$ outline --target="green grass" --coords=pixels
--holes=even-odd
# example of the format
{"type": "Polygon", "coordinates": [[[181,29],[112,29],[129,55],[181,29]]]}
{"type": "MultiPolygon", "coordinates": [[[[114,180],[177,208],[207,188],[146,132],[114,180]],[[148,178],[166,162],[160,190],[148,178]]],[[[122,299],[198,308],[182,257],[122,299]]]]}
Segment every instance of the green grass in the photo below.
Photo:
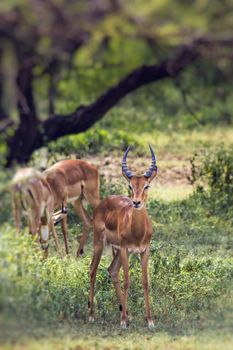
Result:
{"type": "Polygon", "coordinates": [[[106,270],[111,258],[109,253],[105,254],[101,262],[97,277],[96,296],[96,321],[95,325],[87,323],[87,306],[89,283],[88,271],[92,252],[90,236],[85,256],[79,259],[74,258],[77,246],[76,237],[80,232],[80,226],[74,226],[75,216],[71,215],[70,221],[69,240],[72,253],[70,258],[57,259],[52,242],[50,258],[46,261],[41,260],[41,253],[26,233],[16,240],[14,236],[14,231],[10,225],[2,225],[1,230],[1,290],[0,297],[2,313],[1,323],[4,336],[1,340],[3,349],[13,348],[21,349],[64,349],[109,349],[141,349],[145,348],[158,349],[230,349],[232,325],[232,279],[233,261],[231,221],[216,215],[208,216],[208,206],[202,204],[196,195],[184,200],[165,202],[149,200],[148,209],[153,220],[154,234],[151,245],[150,272],[150,295],[153,313],[156,323],[155,331],[151,332],[147,329],[144,317],[144,303],[141,282],[140,264],[137,256],[130,256],[131,282],[129,304],[130,323],[127,331],[122,332],[119,327],[120,315],[115,295],[106,270]]]}
{"type": "MultiPolygon", "coordinates": [[[[175,158],[171,153],[162,151],[163,157],[159,158],[159,176],[149,194],[148,209],[154,227],[149,268],[150,278],[150,297],[153,316],[156,321],[155,331],[149,331],[146,326],[144,311],[144,301],[141,283],[141,273],[139,257],[132,255],[130,259],[131,283],[129,298],[129,328],[124,332],[119,329],[120,314],[117,301],[106,270],[112,258],[109,251],[105,252],[98,270],[95,301],[96,309],[96,324],[89,324],[87,320],[87,306],[89,287],[89,269],[92,253],[92,237],[89,238],[84,257],[76,259],[77,239],[81,233],[81,228],[74,213],[70,212],[69,219],[69,243],[72,256],[61,259],[57,257],[52,239],[50,245],[50,256],[45,262],[42,258],[42,253],[25,231],[19,238],[15,238],[10,206],[10,198],[7,192],[1,193],[0,260],[0,324],[1,328],[0,349],[172,349],[232,349],[233,314],[232,275],[233,269],[232,206],[227,187],[223,190],[222,183],[210,192],[197,191],[186,180],[186,169],[190,171],[189,152],[197,147],[201,140],[207,144],[214,145],[214,136],[222,132],[219,128],[214,135],[205,136],[204,132],[190,135],[190,144],[185,148],[187,135],[180,139],[181,146],[175,158]]],[[[102,198],[113,193],[127,193],[125,181],[120,180],[120,157],[114,153],[109,155],[110,161],[114,156],[112,176],[108,176],[111,162],[102,163],[103,154],[99,157],[92,156],[93,161],[101,164],[101,171],[104,176],[101,187],[102,198]]],[[[133,154],[128,160],[134,169],[145,168],[150,157],[134,159],[133,154]]],[[[208,168],[209,174],[215,174],[215,169],[224,169],[221,174],[225,174],[228,163],[214,163],[208,168]]],[[[7,172],[1,172],[1,183],[6,184],[9,178],[7,172]]],[[[225,141],[230,140],[231,128],[225,134],[225,141]]],[[[60,228],[58,228],[60,240],[62,240],[60,228]]],[[[233,188],[229,182],[229,192],[233,188]]],[[[224,182],[224,176],[218,179],[224,182]]]]}
{"type": "Polygon", "coordinates": [[[71,323],[61,322],[46,328],[31,321],[30,324],[25,322],[16,326],[14,322],[10,321],[5,324],[0,323],[3,328],[5,341],[4,344],[0,345],[0,349],[9,350],[7,349],[23,350],[27,349],[34,350],[48,350],[52,349],[61,350],[65,349],[69,350],[110,349],[116,350],[121,349],[137,350],[141,349],[158,350],[191,350],[195,349],[214,350],[232,350],[233,337],[230,333],[220,329],[216,331],[201,331],[197,334],[183,335],[173,335],[165,332],[157,331],[150,332],[145,328],[138,329],[132,328],[124,332],[120,331],[118,327],[105,324],[99,325],[90,325],[86,323],[75,321],[71,323]]]}

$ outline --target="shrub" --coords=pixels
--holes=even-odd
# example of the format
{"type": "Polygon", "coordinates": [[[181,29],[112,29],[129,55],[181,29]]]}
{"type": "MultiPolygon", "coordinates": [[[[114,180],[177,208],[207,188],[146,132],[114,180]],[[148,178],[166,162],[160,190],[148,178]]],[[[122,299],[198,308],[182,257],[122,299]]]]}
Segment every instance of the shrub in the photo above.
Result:
{"type": "Polygon", "coordinates": [[[140,144],[136,138],[128,133],[122,130],[116,130],[112,132],[104,129],[94,128],[84,133],[76,135],[67,136],[63,137],[56,141],[49,144],[48,148],[49,154],[59,153],[65,155],[69,155],[72,153],[82,156],[87,153],[92,154],[98,154],[102,152],[113,151],[120,150],[121,151],[125,150],[128,145],[133,145],[137,148],[140,144]]]}
{"type": "Polygon", "coordinates": [[[13,218],[11,204],[11,186],[12,172],[5,169],[3,170],[0,165],[0,225],[5,222],[8,221],[8,222],[12,222],[13,218]]]}
{"type": "Polygon", "coordinates": [[[226,148],[222,146],[213,151],[209,151],[203,154],[195,154],[191,161],[191,175],[189,179],[192,183],[197,185],[197,193],[201,194],[202,197],[214,212],[217,210],[226,211],[233,206],[233,147],[226,148]]]}

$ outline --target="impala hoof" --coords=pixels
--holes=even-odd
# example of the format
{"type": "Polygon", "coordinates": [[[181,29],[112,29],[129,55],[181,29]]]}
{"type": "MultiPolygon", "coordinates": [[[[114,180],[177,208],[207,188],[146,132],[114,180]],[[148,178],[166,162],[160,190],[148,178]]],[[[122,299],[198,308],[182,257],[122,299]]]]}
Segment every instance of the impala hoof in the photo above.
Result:
{"type": "Polygon", "coordinates": [[[148,325],[149,329],[154,329],[155,325],[153,320],[151,319],[148,320],[148,325]]]}
{"type": "Polygon", "coordinates": [[[122,330],[123,328],[124,330],[127,328],[126,321],[126,320],[121,320],[120,326],[122,330]]]}
{"type": "Polygon", "coordinates": [[[93,323],[95,321],[94,316],[89,316],[89,322],[93,323]]]}

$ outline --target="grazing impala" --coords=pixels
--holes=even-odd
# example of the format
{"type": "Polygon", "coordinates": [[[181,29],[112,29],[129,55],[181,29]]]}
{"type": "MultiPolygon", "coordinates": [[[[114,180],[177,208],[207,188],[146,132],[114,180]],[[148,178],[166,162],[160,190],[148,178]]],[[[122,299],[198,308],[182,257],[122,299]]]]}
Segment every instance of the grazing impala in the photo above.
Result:
{"type": "MultiPolygon", "coordinates": [[[[19,211],[20,207],[26,209],[29,227],[30,232],[34,234],[40,229],[42,213],[46,207],[50,221],[51,229],[55,231],[53,226],[53,222],[61,221],[66,251],[68,255],[67,230],[67,212],[66,205],[70,202],[79,216],[83,224],[83,233],[81,237],[77,255],[82,254],[84,245],[86,241],[89,231],[92,225],[91,219],[83,206],[83,198],[94,208],[99,204],[99,178],[97,169],[92,165],[82,160],[64,160],[55,164],[42,173],[37,173],[36,177],[31,168],[31,175],[25,176],[24,187],[17,174],[13,182],[13,202],[14,214],[16,225],[16,231],[19,232],[19,211]],[[23,192],[24,194],[24,200],[18,195],[23,192]],[[63,209],[53,215],[55,209],[63,209]]],[[[58,243],[55,232],[55,241],[58,245],[58,243]]],[[[45,228],[43,231],[45,237],[45,228]]]]}
{"type": "Polygon", "coordinates": [[[52,231],[57,250],[60,251],[60,247],[55,229],[53,223],[52,217],[53,213],[53,205],[51,189],[41,173],[32,168],[23,168],[18,170],[13,179],[12,186],[12,199],[13,211],[16,227],[16,234],[18,235],[20,231],[20,212],[22,211],[26,218],[30,234],[35,235],[39,234],[38,238],[45,253],[46,258],[48,254],[48,248],[49,232],[52,231]]]}
{"type": "Polygon", "coordinates": [[[126,329],[127,313],[127,303],[129,284],[129,271],[128,254],[132,252],[141,254],[142,278],[146,308],[146,316],[149,327],[153,327],[154,323],[151,317],[148,292],[148,282],[147,269],[149,254],[149,246],[152,233],[152,225],[145,207],[149,185],[157,173],[156,158],[150,145],[152,160],[151,166],[143,175],[139,176],[135,175],[128,169],[126,161],[128,153],[130,148],[127,149],[122,161],[122,173],[128,182],[131,193],[131,198],[118,195],[112,196],[100,202],[94,213],[94,253],[90,269],[90,276],[91,280],[89,300],[89,320],[94,321],[93,314],[94,289],[97,270],[101,257],[105,242],[111,244],[114,248],[115,253],[111,264],[108,270],[112,281],[120,304],[121,316],[121,327],[126,329]],[[119,278],[119,271],[123,265],[124,279],[124,294],[122,294],[119,278]]]}
{"type": "MultiPolygon", "coordinates": [[[[99,179],[98,170],[91,164],[83,160],[74,159],[72,160],[64,160],[57,163],[45,170],[43,174],[52,191],[53,199],[53,209],[60,208],[60,204],[63,203],[64,211],[66,211],[66,207],[69,202],[73,205],[75,211],[83,223],[83,233],[81,237],[79,247],[77,251],[77,256],[83,254],[83,248],[87,239],[89,230],[92,226],[92,221],[87,212],[83,206],[83,201],[84,199],[91,205],[93,209],[99,204],[99,179]]],[[[67,230],[67,216],[62,217],[62,228],[65,244],[66,252],[68,255],[67,230]]]]}

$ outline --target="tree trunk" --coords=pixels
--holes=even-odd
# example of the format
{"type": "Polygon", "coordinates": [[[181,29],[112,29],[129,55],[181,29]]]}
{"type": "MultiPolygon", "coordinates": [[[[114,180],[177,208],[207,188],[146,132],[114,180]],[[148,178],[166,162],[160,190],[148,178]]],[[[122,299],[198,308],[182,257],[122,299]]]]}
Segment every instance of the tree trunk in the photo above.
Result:
{"type": "Polygon", "coordinates": [[[0,123],[7,118],[7,113],[5,111],[3,104],[4,104],[3,97],[3,84],[4,80],[3,71],[2,54],[2,50],[0,46],[0,123]]]}
{"type": "Polygon", "coordinates": [[[19,114],[19,125],[17,130],[12,138],[8,140],[9,153],[7,159],[7,164],[10,165],[15,161],[22,163],[26,162],[29,158],[32,153],[34,141],[36,139],[38,132],[38,120],[36,116],[36,110],[34,101],[33,90],[33,64],[29,57],[23,55],[19,55],[19,65],[18,72],[16,80],[17,92],[17,106],[19,114]]]}

